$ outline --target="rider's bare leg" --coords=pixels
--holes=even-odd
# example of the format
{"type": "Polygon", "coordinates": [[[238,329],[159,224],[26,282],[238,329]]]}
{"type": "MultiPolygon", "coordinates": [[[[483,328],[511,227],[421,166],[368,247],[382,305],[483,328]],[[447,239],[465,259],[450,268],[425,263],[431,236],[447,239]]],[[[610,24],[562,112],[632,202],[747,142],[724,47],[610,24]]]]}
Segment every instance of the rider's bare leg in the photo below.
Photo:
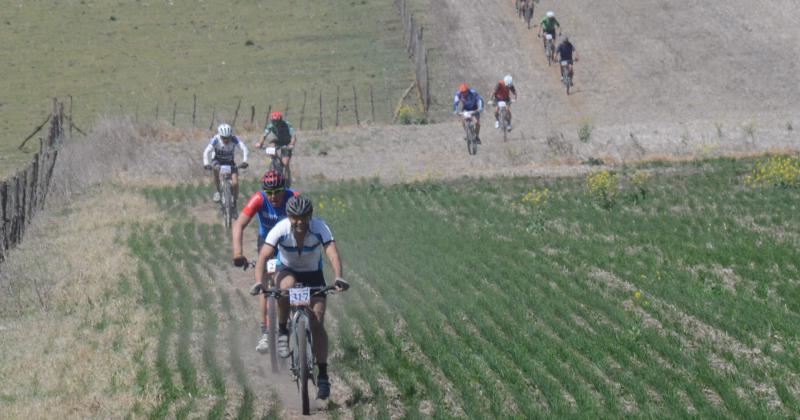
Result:
{"type": "Polygon", "coordinates": [[[231,176],[231,180],[232,194],[234,201],[234,202],[238,202],[238,174],[236,173],[232,173],[231,176]]]}
{"type": "Polygon", "coordinates": [[[495,120],[499,122],[499,106],[497,106],[496,108],[495,106],[495,110],[494,114],[495,120]]]}
{"type": "Polygon", "coordinates": [[[268,304],[268,300],[266,295],[262,293],[261,296],[262,321],[262,325],[265,327],[269,327],[268,304]]]}
{"type": "Polygon", "coordinates": [[[476,122],[475,127],[476,131],[476,135],[479,139],[480,135],[480,128],[481,126],[479,117],[476,117],[476,122]]]}
{"type": "Polygon", "coordinates": [[[324,319],[326,304],[323,298],[315,297],[317,298],[312,298],[311,305],[312,313],[310,319],[310,324],[313,340],[313,350],[317,363],[327,363],[328,351],[328,338],[327,333],[324,327],[324,319]]]}
{"type": "Polygon", "coordinates": [[[221,188],[220,186],[219,173],[219,167],[215,164],[212,168],[212,178],[217,192],[220,192],[221,188]]]}
{"type": "MultiPolygon", "coordinates": [[[[285,326],[287,324],[290,312],[288,296],[282,296],[278,301],[278,320],[279,326],[281,325],[285,326]]],[[[280,289],[288,289],[292,287],[295,283],[295,279],[293,275],[287,273],[280,281],[280,289]]]]}

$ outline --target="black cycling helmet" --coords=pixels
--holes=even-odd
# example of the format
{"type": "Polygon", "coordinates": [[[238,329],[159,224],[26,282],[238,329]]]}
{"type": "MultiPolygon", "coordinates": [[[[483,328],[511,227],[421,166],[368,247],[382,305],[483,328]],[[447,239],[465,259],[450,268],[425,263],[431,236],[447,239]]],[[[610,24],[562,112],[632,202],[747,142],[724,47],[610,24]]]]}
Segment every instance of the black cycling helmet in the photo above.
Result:
{"type": "Polygon", "coordinates": [[[310,216],[313,212],[313,205],[311,200],[303,195],[299,195],[297,196],[293,196],[289,199],[287,203],[286,208],[287,215],[293,216],[300,217],[310,216]]]}

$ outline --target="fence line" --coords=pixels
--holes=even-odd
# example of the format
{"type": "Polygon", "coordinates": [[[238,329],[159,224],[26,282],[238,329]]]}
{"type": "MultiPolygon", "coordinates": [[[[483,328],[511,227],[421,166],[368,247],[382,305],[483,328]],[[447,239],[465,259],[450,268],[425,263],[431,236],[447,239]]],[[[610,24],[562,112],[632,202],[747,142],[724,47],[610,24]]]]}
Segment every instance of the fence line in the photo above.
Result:
{"type": "Polygon", "coordinates": [[[26,229],[35,214],[44,207],[50,180],[52,176],[58,152],[58,146],[64,138],[64,105],[53,98],[53,109],[50,119],[50,130],[46,139],[40,139],[40,151],[34,155],[30,164],[26,167],[18,170],[16,174],[0,182],[0,262],[4,260],[7,251],[22,241],[26,229]]]}
{"type": "Polygon", "coordinates": [[[407,0],[395,0],[394,3],[401,16],[407,40],[407,50],[415,62],[415,81],[417,90],[423,110],[426,114],[429,108],[430,100],[428,57],[428,50],[423,44],[422,40],[423,36],[423,27],[415,20],[407,6],[407,0]]]}

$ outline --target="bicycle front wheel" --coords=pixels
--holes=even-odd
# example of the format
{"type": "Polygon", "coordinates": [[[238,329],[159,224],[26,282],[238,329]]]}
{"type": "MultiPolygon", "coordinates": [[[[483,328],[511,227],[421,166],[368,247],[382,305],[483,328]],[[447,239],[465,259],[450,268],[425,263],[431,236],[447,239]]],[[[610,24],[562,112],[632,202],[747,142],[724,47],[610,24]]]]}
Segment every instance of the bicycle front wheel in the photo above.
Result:
{"type": "Polygon", "coordinates": [[[279,366],[279,359],[277,353],[277,344],[276,346],[278,324],[277,317],[277,299],[273,296],[269,296],[267,300],[268,308],[268,320],[269,324],[268,329],[269,351],[270,355],[271,369],[273,373],[278,373],[280,369],[279,366]]]}
{"type": "Polygon", "coordinates": [[[233,213],[232,209],[234,205],[233,203],[231,181],[227,178],[224,183],[223,192],[223,209],[224,225],[226,229],[230,229],[232,224],[233,213]]]}

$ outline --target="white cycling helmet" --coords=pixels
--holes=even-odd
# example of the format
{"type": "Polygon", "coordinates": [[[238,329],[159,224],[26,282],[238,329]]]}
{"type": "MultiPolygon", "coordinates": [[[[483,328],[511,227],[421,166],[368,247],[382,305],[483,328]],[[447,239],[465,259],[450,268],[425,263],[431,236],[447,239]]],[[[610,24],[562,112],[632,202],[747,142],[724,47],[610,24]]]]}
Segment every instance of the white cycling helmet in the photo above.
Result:
{"type": "Polygon", "coordinates": [[[509,87],[513,86],[513,80],[511,75],[506,75],[503,79],[505,85],[509,87]]]}
{"type": "Polygon", "coordinates": [[[550,18],[554,18],[555,17],[555,13],[552,11],[547,11],[546,13],[546,17],[550,18]]]}
{"type": "Polygon", "coordinates": [[[232,127],[228,124],[223,123],[218,126],[217,132],[220,137],[228,137],[232,136],[232,127]]]}

